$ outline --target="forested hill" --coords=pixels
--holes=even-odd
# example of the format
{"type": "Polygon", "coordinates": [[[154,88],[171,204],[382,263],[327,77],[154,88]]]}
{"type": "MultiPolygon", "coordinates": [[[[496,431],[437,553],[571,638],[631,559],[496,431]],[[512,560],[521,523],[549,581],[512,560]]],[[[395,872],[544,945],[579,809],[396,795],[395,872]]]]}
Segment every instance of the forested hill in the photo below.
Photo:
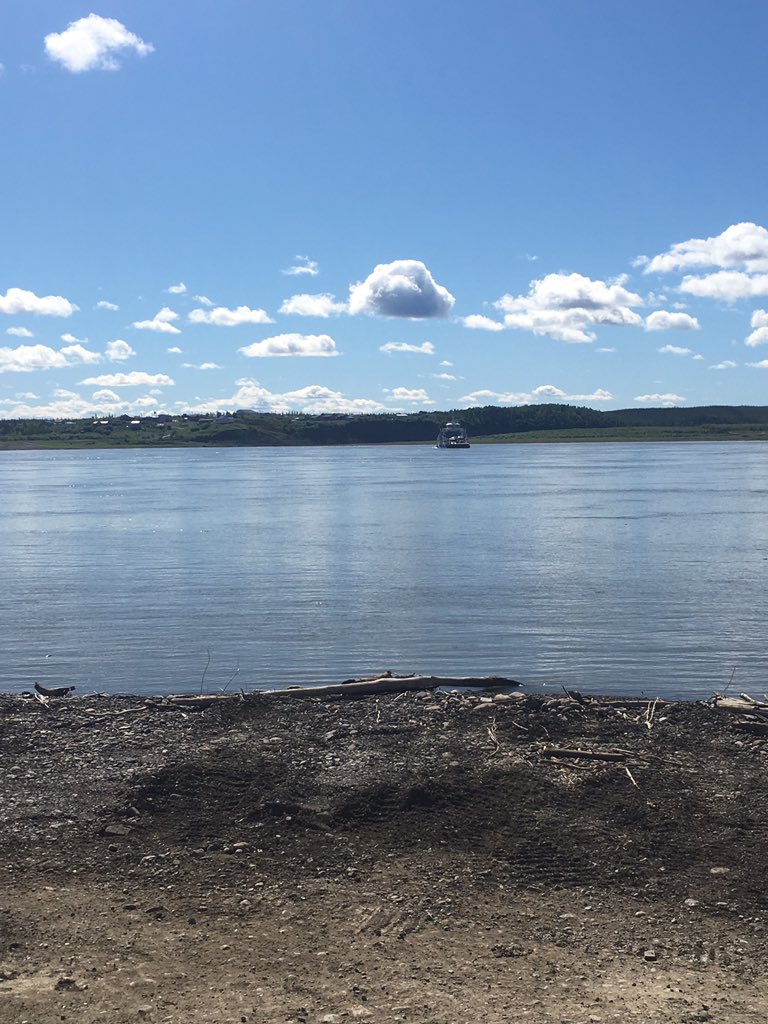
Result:
{"type": "Polygon", "coordinates": [[[768,439],[768,406],[712,406],[693,408],[650,408],[604,411],[558,404],[541,404],[509,408],[495,406],[408,414],[348,415],[275,414],[244,410],[231,413],[133,418],[126,416],[72,420],[0,420],[0,448],[52,447],[269,446],[392,443],[431,443],[446,420],[459,420],[467,429],[472,441],[644,440],[734,438],[768,439]]]}

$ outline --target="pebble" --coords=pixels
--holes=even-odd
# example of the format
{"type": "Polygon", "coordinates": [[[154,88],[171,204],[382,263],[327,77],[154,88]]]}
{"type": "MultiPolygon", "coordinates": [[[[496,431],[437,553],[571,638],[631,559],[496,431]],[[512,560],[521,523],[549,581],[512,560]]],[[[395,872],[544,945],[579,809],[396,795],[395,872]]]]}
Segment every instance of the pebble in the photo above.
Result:
{"type": "Polygon", "coordinates": [[[646,949],[643,954],[643,957],[646,962],[652,962],[658,960],[655,950],[651,949],[646,949]]]}

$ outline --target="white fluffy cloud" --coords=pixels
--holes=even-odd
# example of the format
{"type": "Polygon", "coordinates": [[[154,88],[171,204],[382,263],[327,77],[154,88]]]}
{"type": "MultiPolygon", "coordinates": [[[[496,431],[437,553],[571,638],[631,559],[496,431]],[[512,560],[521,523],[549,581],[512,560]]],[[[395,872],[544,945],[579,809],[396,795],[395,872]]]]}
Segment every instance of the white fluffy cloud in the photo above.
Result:
{"type": "Polygon", "coordinates": [[[189,314],[188,319],[191,324],[209,324],[218,326],[231,327],[246,324],[269,324],[274,322],[263,309],[252,309],[244,305],[234,309],[223,307],[218,307],[211,309],[193,309],[189,314]]]}
{"type": "Polygon", "coordinates": [[[523,296],[505,295],[494,304],[503,314],[506,327],[527,330],[536,335],[548,336],[556,340],[572,343],[592,343],[596,337],[593,328],[603,325],[628,326],[640,326],[644,320],[631,308],[644,304],[640,296],[627,290],[622,279],[611,282],[591,279],[578,273],[558,274],[553,273],[532,282],[528,294],[523,296]]]}
{"type": "Polygon", "coordinates": [[[220,369],[221,367],[217,364],[213,362],[205,362],[200,364],[185,363],[181,364],[184,368],[201,370],[205,371],[206,370],[220,369]]]}
{"type": "Polygon", "coordinates": [[[756,297],[768,295],[768,273],[752,275],[738,271],[719,271],[708,275],[684,277],[679,287],[680,291],[697,296],[718,299],[728,302],[733,302],[739,299],[756,297]]]}
{"type": "Polygon", "coordinates": [[[157,405],[156,400],[147,396],[143,396],[131,402],[122,400],[110,390],[96,391],[90,399],[82,397],[75,392],[58,388],[47,402],[42,402],[36,395],[29,393],[19,395],[14,399],[0,400],[0,419],[15,418],[83,418],[91,416],[109,414],[114,415],[125,414],[138,415],[157,405]],[[35,400],[38,404],[32,405],[35,400]]]}
{"type": "Polygon", "coordinates": [[[327,335],[303,335],[295,333],[287,333],[265,339],[239,349],[241,353],[250,358],[269,357],[286,357],[290,356],[307,357],[330,357],[339,355],[334,339],[327,335]]]}
{"type": "Polygon", "coordinates": [[[656,310],[646,318],[645,325],[647,331],[673,330],[700,330],[700,324],[697,318],[685,313],[656,310]]]}
{"type": "Polygon", "coordinates": [[[473,405],[484,404],[517,405],[526,405],[553,400],[557,402],[592,402],[613,401],[613,394],[603,389],[597,389],[590,394],[569,394],[562,389],[552,385],[540,385],[531,392],[504,393],[486,389],[475,391],[461,397],[460,401],[473,405]]]}
{"type": "Polygon", "coordinates": [[[171,378],[163,373],[151,374],[141,371],[134,371],[127,373],[106,374],[94,377],[87,378],[79,382],[81,385],[111,388],[122,387],[157,386],[162,387],[173,386],[176,382],[171,378]]]}
{"type": "Polygon", "coordinates": [[[661,405],[667,407],[676,405],[687,401],[684,397],[671,393],[662,394],[657,393],[634,396],[634,402],[646,404],[661,405]]]}
{"type": "Polygon", "coordinates": [[[739,269],[749,272],[768,271],[768,229],[751,222],[744,222],[730,226],[719,235],[703,239],[691,239],[673,245],[669,250],[650,259],[645,266],[644,273],[663,272],[705,267],[718,267],[724,269],[739,269]]]}
{"type": "Polygon", "coordinates": [[[669,344],[659,348],[657,351],[662,354],[669,354],[677,356],[687,356],[695,354],[690,348],[677,346],[669,344]]]}
{"type": "Polygon", "coordinates": [[[35,345],[21,345],[16,348],[0,347],[0,372],[29,372],[38,370],[55,369],[98,362],[100,358],[99,354],[88,350],[79,344],[64,346],[59,350],[40,344],[35,345]]]}
{"type": "Polygon", "coordinates": [[[6,330],[7,335],[28,339],[34,337],[33,332],[24,327],[11,327],[6,330]]]}
{"type": "Polygon", "coordinates": [[[213,301],[205,295],[193,295],[194,302],[195,301],[206,307],[210,307],[214,305],[213,301]]]}
{"type": "Polygon", "coordinates": [[[747,365],[753,368],[768,369],[768,359],[762,361],[749,363],[747,365]]]}
{"type": "Polygon", "coordinates": [[[436,283],[432,275],[423,262],[415,260],[398,260],[390,263],[377,265],[371,274],[362,282],[350,287],[349,312],[354,315],[364,314],[413,319],[443,318],[449,315],[456,300],[447,289],[436,283]]]}
{"type": "Polygon", "coordinates": [[[321,294],[296,294],[284,300],[279,310],[281,314],[305,316],[313,316],[325,318],[334,315],[346,312],[347,307],[345,303],[337,301],[335,296],[327,293],[321,294]]]}
{"type": "Polygon", "coordinates": [[[128,343],[121,339],[117,339],[108,343],[106,347],[106,356],[111,361],[124,361],[136,355],[135,351],[128,343]]]}
{"type": "Polygon", "coordinates": [[[119,21],[91,13],[86,17],[70,23],[66,30],[60,33],[51,33],[45,37],[45,48],[49,57],[71,72],[78,73],[93,70],[117,70],[120,66],[116,56],[131,50],[141,56],[145,56],[153,51],[153,46],[131,32],[119,21]]]}
{"type": "Polygon", "coordinates": [[[96,303],[94,308],[100,310],[104,310],[115,311],[119,310],[119,306],[117,304],[110,302],[106,300],[101,300],[96,303]]]}
{"type": "Polygon", "coordinates": [[[478,314],[473,314],[462,318],[463,325],[468,328],[495,332],[504,330],[505,325],[486,316],[478,314]]]}
{"type": "Polygon", "coordinates": [[[179,314],[167,307],[164,307],[156,313],[153,319],[133,322],[132,326],[136,329],[145,330],[161,333],[177,334],[181,333],[180,329],[174,326],[172,322],[178,319],[179,314]]]}
{"type": "Polygon", "coordinates": [[[391,397],[387,400],[405,402],[422,406],[429,405],[434,405],[435,401],[429,398],[426,390],[417,388],[415,390],[401,386],[391,389],[384,389],[384,393],[391,397]]]}
{"type": "Polygon", "coordinates": [[[753,312],[751,319],[751,325],[754,329],[746,339],[745,344],[750,347],[755,347],[759,345],[768,343],[768,311],[758,309],[753,312]]]}
{"type": "Polygon", "coordinates": [[[11,315],[30,314],[45,316],[53,316],[68,317],[78,310],[77,306],[62,296],[49,295],[40,297],[31,291],[17,288],[9,288],[4,296],[0,294],[0,312],[11,315]]]}
{"type": "Polygon", "coordinates": [[[179,295],[187,293],[187,286],[182,282],[177,283],[179,284],[172,285],[167,288],[166,291],[169,294],[179,295]]]}
{"type": "Polygon", "coordinates": [[[229,409],[245,408],[260,411],[285,413],[295,411],[309,414],[330,413],[374,413],[391,411],[391,407],[370,399],[358,398],[348,398],[341,393],[320,385],[310,385],[296,390],[283,393],[272,393],[255,380],[241,379],[236,382],[238,389],[231,397],[188,405],[180,404],[180,411],[214,412],[229,409]]]}
{"type": "Polygon", "coordinates": [[[426,341],[419,345],[402,342],[388,342],[382,345],[379,350],[384,353],[401,352],[424,354],[433,355],[435,351],[433,342],[426,341]]]}
{"type": "Polygon", "coordinates": [[[295,258],[298,263],[283,270],[282,273],[289,276],[299,276],[303,275],[316,276],[320,273],[317,262],[309,259],[308,257],[297,255],[295,258]]]}
{"type": "Polygon", "coordinates": [[[739,364],[732,360],[723,360],[722,362],[715,364],[711,365],[708,369],[719,370],[736,368],[739,364]]]}

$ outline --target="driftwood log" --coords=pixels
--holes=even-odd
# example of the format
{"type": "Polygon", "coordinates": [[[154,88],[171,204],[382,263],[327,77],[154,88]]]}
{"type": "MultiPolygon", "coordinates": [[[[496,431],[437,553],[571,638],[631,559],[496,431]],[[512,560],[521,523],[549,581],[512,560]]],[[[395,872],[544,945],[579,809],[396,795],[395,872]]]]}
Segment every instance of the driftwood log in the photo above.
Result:
{"type": "Polygon", "coordinates": [[[225,701],[245,701],[251,698],[309,698],[335,696],[350,697],[434,689],[440,687],[492,688],[521,687],[521,682],[509,678],[492,676],[482,677],[394,676],[388,674],[371,679],[355,680],[339,684],[304,687],[292,687],[276,690],[252,691],[248,693],[189,695],[172,695],[164,699],[158,706],[165,707],[184,707],[201,709],[225,701]]]}

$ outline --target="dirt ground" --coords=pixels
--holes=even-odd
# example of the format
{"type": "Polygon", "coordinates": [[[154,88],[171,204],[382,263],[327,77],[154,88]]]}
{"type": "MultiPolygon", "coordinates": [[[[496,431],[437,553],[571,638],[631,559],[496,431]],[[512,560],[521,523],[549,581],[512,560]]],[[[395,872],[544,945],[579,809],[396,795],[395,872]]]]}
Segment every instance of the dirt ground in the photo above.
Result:
{"type": "Polygon", "coordinates": [[[136,696],[52,700],[48,708],[19,696],[0,696],[0,1019],[3,1023],[236,1022],[471,1024],[763,1023],[768,1015],[768,823],[766,738],[722,710],[696,704],[645,705],[534,696],[501,700],[440,691],[366,698],[310,699],[255,696],[200,711],[159,706],[136,696]],[[615,761],[549,756],[553,747],[607,752],[615,761]]]}

